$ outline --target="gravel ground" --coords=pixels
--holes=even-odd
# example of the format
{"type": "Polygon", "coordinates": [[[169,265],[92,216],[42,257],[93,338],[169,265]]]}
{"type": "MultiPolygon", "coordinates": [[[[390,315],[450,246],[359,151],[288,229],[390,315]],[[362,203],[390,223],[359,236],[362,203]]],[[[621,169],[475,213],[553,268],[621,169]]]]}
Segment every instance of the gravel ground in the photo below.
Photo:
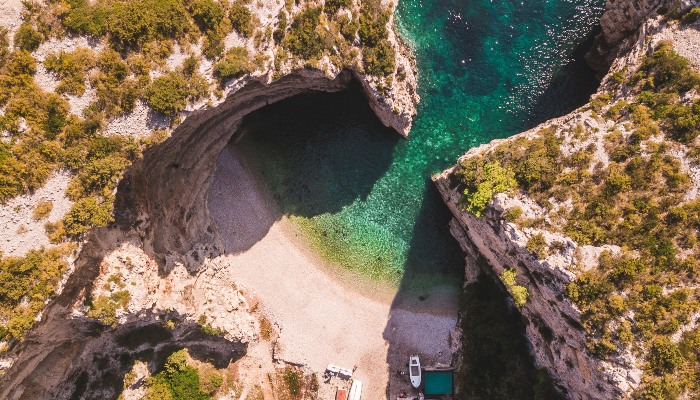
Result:
{"type": "Polygon", "coordinates": [[[44,228],[45,222],[55,222],[63,218],[73,204],[66,196],[65,191],[70,180],[70,175],[66,172],[57,172],[49,179],[43,187],[37,190],[33,194],[21,195],[0,206],[0,251],[5,256],[22,256],[31,249],[49,245],[49,241],[44,228]],[[32,218],[34,207],[39,200],[47,200],[53,202],[53,208],[48,218],[36,221],[32,218]]]}

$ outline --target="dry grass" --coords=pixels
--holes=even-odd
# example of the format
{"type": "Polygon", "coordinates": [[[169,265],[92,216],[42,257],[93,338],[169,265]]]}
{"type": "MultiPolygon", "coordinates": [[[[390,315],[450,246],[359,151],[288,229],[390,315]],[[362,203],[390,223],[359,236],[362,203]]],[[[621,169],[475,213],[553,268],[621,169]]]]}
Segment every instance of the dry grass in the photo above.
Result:
{"type": "Polygon", "coordinates": [[[273,337],[274,331],[272,324],[266,317],[262,316],[259,318],[260,330],[260,335],[263,340],[268,341],[273,337]]]}

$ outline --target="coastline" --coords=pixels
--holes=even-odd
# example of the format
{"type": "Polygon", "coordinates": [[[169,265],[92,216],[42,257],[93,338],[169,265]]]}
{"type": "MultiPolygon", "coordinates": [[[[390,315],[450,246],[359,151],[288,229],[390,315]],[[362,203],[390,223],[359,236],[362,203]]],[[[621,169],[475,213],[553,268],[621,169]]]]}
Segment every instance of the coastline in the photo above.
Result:
{"type": "Polygon", "coordinates": [[[458,298],[450,291],[436,286],[434,296],[422,300],[410,295],[402,296],[401,289],[373,281],[341,266],[327,263],[316,253],[302,233],[289,218],[280,214],[273,200],[265,192],[264,183],[237,152],[234,144],[227,146],[219,160],[217,171],[213,178],[207,203],[211,214],[218,226],[223,241],[230,248],[222,258],[225,270],[242,290],[257,300],[261,311],[274,325],[279,335],[274,346],[274,358],[279,361],[303,365],[320,374],[329,363],[349,367],[357,366],[356,376],[365,384],[367,398],[385,397],[387,386],[392,393],[401,389],[403,382],[388,373],[402,367],[408,354],[425,354],[426,363],[449,364],[452,358],[452,342],[458,314],[458,298]],[[231,234],[250,235],[256,240],[239,240],[231,234]],[[236,222],[246,220],[245,227],[236,222]]]}

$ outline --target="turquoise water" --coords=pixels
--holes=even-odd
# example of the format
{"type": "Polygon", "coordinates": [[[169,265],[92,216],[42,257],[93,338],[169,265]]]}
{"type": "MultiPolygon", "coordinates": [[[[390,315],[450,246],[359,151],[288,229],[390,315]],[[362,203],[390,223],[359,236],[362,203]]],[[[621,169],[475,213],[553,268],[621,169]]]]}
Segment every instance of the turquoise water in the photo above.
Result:
{"type": "Polygon", "coordinates": [[[264,176],[286,215],[298,222],[322,255],[344,266],[375,278],[410,285],[454,280],[463,266],[460,253],[446,228],[449,215],[429,181],[431,175],[453,164],[460,155],[473,146],[520,132],[548,118],[563,114],[584,103],[597,85],[592,72],[586,68],[577,51],[592,34],[605,0],[533,0],[529,1],[457,0],[402,0],[398,6],[397,25],[402,36],[414,45],[418,63],[421,103],[409,138],[403,141],[379,124],[356,94],[328,95],[296,99],[266,108],[247,119],[244,128],[251,131],[241,143],[264,176]]]}

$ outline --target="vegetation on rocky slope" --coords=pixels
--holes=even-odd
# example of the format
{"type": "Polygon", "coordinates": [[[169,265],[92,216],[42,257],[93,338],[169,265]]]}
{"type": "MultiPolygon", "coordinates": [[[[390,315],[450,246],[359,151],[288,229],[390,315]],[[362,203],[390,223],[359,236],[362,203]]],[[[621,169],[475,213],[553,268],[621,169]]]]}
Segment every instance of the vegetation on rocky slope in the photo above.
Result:
{"type": "MultiPolygon", "coordinates": [[[[222,86],[230,79],[239,78],[257,69],[269,68],[267,54],[253,52],[248,45],[226,49],[225,40],[232,33],[253,41],[256,49],[263,49],[275,43],[275,67],[291,59],[292,67],[317,66],[326,55],[337,67],[353,67],[372,75],[388,76],[395,71],[393,47],[388,43],[390,11],[377,1],[362,3],[349,0],[331,0],[325,3],[300,5],[288,1],[279,13],[277,27],[261,27],[260,21],[249,1],[205,0],[49,0],[42,3],[24,2],[23,21],[10,44],[7,30],[0,28],[0,134],[0,203],[41,188],[55,171],[68,171],[73,176],[66,193],[74,205],[61,221],[45,224],[50,241],[55,244],[82,240],[90,228],[110,225],[115,190],[124,170],[149,146],[166,138],[166,131],[145,132],[139,136],[104,135],[104,130],[111,121],[132,111],[141,101],[176,125],[181,111],[192,102],[209,98],[211,92],[222,93],[199,72],[203,56],[212,66],[212,73],[222,86]],[[44,56],[34,52],[45,42],[69,37],[88,36],[90,46],[50,52],[44,56]],[[59,83],[53,91],[46,91],[34,78],[41,66],[59,83]],[[179,67],[170,68],[167,60],[177,46],[186,57],[179,67]],[[73,99],[85,95],[92,100],[85,108],[76,112],[73,99]]],[[[17,281],[11,293],[0,297],[0,321],[6,329],[0,332],[0,340],[20,338],[52,294],[66,267],[56,259],[56,253],[66,258],[70,251],[57,249],[36,251],[20,258],[0,258],[4,273],[19,268],[35,278],[17,281]],[[47,263],[53,265],[46,274],[36,269],[47,263]],[[39,288],[40,294],[33,293],[32,284],[39,288]]],[[[126,307],[124,296],[91,298],[89,314],[108,325],[116,323],[116,309],[126,307]]],[[[45,219],[52,208],[44,205],[36,210],[34,220],[45,219]]],[[[387,76],[382,84],[391,84],[387,76]]]]}
{"type": "MultiPolygon", "coordinates": [[[[550,125],[531,138],[521,136],[496,146],[490,152],[462,160],[454,181],[464,193],[463,208],[480,217],[488,204],[480,199],[496,192],[519,191],[535,200],[547,216],[536,220],[523,218],[521,210],[509,209],[501,217],[524,228],[554,232],[568,237],[580,245],[617,245],[622,249],[618,252],[603,252],[597,266],[590,268],[580,265],[576,279],[565,287],[567,295],[581,310],[581,319],[589,336],[590,352],[604,358],[617,356],[628,350],[645,360],[643,386],[635,396],[646,399],[673,398],[684,392],[700,393],[700,366],[697,342],[700,332],[696,327],[700,310],[700,247],[696,241],[700,232],[700,200],[685,196],[693,184],[681,161],[697,163],[700,149],[696,140],[700,132],[700,102],[696,94],[700,89],[700,75],[691,68],[688,61],[674,52],[671,43],[662,42],[634,73],[622,71],[613,74],[609,90],[593,99],[588,111],[598,122],[598,127],[550,125]],[[516,185],[502,184],[511,176],[516,180],[516,185]]],[[[567,246],[562,243],[546,242],[541,234],[534,234],[525,246],[535,259],[543,259],[567,246]]]]}
{"type": "Polygon", "coordinates": [[[25,257],[0,257],[0,321],[0,342],[13,338],[22,339],[25,333],[32,325],[35,317],[44,307],[46,302],[56,293],[59,281],[68,267],[68,262],[64,259],[74,248],[70,245],[64,245],[50,249],[31,250],[25,257]]]}

